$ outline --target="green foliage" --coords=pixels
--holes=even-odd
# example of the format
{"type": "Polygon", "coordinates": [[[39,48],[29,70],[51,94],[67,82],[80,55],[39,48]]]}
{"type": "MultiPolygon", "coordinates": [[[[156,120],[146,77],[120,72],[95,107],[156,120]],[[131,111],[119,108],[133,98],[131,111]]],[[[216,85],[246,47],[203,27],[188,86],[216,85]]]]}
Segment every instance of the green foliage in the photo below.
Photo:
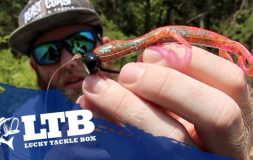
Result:
{"type": "Polygon", "coordinates": [[[0,53],[1,57],[0,60],[0,82],[3,83],[10,84],[19,87],[32,88],[36,88],[36,77],[30,66],[28,58],[23,56],[22,58],[18,60],[12,57],[11,52],[10,54],[9,50],[1,50],[0,53]]]}
{"type": "Polygon", "coordinates": [[[111,20],[107,18],[106,17],[106,16],[102,14],[101,17],[102,20],[104,25],[103,28],[104,26],[104,36],[107,36],[111,38],[109,39],[128,39],[129,37],[125,35],[125,34],[121,32],[117,25],[111,20]]]}
{"type": "MultiPolygon", "coordinates": [[[[186,1],[162,0],[141,0],[137,1],[131,0],[126,1],[124,0],[93,0],[95,7],[102,16],[105,23],[105,27],[109,34],[111,36],[118,39],[126,39],[122,34],[133,37],[141,35],[152,29],[160,26],[177,24],[198,26],[221,33],[248,46],[249,48],[253,48],[253,40],[252,31],[253,33],[252,12],[253,9],[251,0],[226,0],[222,1],[218,0],[208,0],[204,2],[197,0],[186,1]]],[[[126,60],[133,61],[132,57],[126,60]]]]}
{"type": "Polygon", "coordinates": [[[250,42],[253,38],[253,27],[252,29],[253,23],[253,12],[249,10],[241,10],[239,11],[238,11],[233,20],[225,22],[226,23],[221,24],[221,27],[220,27],[223,33],[224,34],[233,39],[245,44],[249,47],[250,46],[250,42]],[[227,28],[229,25],[229,31],[227,28]]]}
{"type": "MultiPolygon", "coordinates": [[[[194,0],[187,1],[179,0],[127,0],[91,0],[102,19],[104,23],[104,35],[109,37],[113,40],[118,39],[129,39],[143,34],[151,30],[160,26],[180,24],[185,25],[198,26],[221,33],[244,44],[249,48],[253,49],[253,4],[252,0],[208,0],[204,1],[194,0]]],[[[7,42],[10,34],[17,26],[17,17],[22,8],[29,0],[0,0],[0,54],[4,55],[0,60],[0,82],[2,82],[24,87],[35,87],[35,77],[29,66],[27,58],[23,58],[19,61],[14,60],[8,50],[7,42]]],[[[136,55],[131,55],[116,62],[116,66],[121,67],[126,62],[135,60],[136,55]]]]}
{"type": "Polygon", "coordinates": [[[1,0],[0,3],[0,48],[6,48],[8,47],[7,42],[9,33],[14,30],[17,26],[18,20],[17,22],[18,15],[22,8],[28,1],[29,0],[1,0]]]}
{"type": "MultiPolygon", "coordinates": [[[[108,19],[103,15],[101,15],[101,18],[104,23],[104,36],[106,36],[110,37],[111,40],[116,40],[120,39],[123,40],[133,38],[133,37],[126,36],[126,35],[119,30],[118,26],[115,25],[112,20],[108,19]]],[[[123,67],[122,66],[128,62],[133,61],[135,61],[137,56],[136,54],[132,54],[124,57],[113,62],[114,69],[118,70],[123,67]]]]}

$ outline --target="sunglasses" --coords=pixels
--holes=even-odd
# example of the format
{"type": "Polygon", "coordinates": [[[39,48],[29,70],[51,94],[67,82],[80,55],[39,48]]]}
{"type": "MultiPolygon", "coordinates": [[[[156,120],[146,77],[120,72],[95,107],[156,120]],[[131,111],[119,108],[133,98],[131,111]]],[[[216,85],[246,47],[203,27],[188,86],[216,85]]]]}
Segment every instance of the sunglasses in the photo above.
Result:
{"type": "Polygon", "coordinates": [[[78,53],[84,54],[85,53],[92,51],[96,46],[97,36],[94,32],[90,31],[81,31],[76,33],[75,33],[63,39],[58,41],[54,41],[43,43],[40,44],[34,47],[33,46],[32,53],[31,53],[36,61],[39,65],[45,65],[54,64],[60,61],[62,50],[63,47],[67,49],[70,53],[74,55],[78,53]]]}

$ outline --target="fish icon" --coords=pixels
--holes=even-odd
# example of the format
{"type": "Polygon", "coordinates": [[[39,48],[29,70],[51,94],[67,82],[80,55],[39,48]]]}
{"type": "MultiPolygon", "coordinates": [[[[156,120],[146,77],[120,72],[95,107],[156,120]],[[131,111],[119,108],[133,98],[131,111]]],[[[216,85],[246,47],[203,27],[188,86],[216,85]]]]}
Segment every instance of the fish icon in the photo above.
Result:
{"type": "Polygon", "coordinates": [[[18,129],[19,123],[19,119],[15,117],[6,118],[2,117],[0,119],[0,146],[1,144],[5,144],[7,145],[12,149],[14,150],[13,145],[14,134],[16,134],[20,132],[18,129]]]}

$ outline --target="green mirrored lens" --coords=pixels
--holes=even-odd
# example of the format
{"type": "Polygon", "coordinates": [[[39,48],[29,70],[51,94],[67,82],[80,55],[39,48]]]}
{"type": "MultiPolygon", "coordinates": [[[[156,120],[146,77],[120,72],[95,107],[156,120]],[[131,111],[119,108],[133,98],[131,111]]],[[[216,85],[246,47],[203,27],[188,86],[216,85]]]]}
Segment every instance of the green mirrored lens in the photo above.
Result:
{"type": "Polygon", "coordinates": [[[55,41],[41,44],[35,47],[33,51],[33,53],[34,57],[39,64],[44,65],[49,64],[53,64],[59,61],[61,56],[62,44],[67,49],[73,54],[78,53],[82,53],[82,54],[90,51],[94,49],[95,47],[96,41],[96,37],[93,32],[89,31],[82,31],[77,33],[76,33],[64,39],[59,41],[55,41]]]}
{"type": "Polygon", "coordinates": [[[40,63],[38,64],[51,64],[55,63],[60,59],[61,49],[61,45],[58,43],[51,43],[53,42],[49,43],[42,44],[38,46],[34,49],[34,55],[35,59],[40,63]]]}
{"type": "Polygon", "coordinates": [[[74,54],[77,53],[84,53],[93,50],[95,47],[95,37],[93,33],[92,32],[84,31],[85,32],[80,32],[66,39],[65,41],[69,50],[74,54]]]}

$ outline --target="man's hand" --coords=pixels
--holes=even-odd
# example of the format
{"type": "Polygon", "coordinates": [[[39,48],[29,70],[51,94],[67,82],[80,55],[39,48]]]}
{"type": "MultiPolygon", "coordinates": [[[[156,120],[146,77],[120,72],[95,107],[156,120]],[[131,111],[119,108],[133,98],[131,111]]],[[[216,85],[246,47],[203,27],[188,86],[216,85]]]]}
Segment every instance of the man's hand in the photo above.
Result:
{"type": "Polygon", "coordinates": [[[108,116],[119,121],[119,123],[127,123],[139,128],[156,136],[164,136],[172,138],[182,142],[195,145],[207,151],[240,159],[249,159],[249,154],[252,143],[252,108],[250,95],[243,71],[236,65],[224,59],[206,51],[196,47],[191,48],[192,57],[188,63],[184,64],[184,58],[185,48],[180,45],[168,45],[159,47],[165,48],[172,58],[168,59],[165,54],[158,51],[149,49],[145,50],[141,58],[142,63],[130,63],[124,66],[119,76],[119,83],[103,76],[98,75],[87,77],[83,84],[83,90],[84,96],[80,97],[77,102],[84,106],[92,106],[91,110],[93,110],[99,114],[103,113],[108,116]]]}

